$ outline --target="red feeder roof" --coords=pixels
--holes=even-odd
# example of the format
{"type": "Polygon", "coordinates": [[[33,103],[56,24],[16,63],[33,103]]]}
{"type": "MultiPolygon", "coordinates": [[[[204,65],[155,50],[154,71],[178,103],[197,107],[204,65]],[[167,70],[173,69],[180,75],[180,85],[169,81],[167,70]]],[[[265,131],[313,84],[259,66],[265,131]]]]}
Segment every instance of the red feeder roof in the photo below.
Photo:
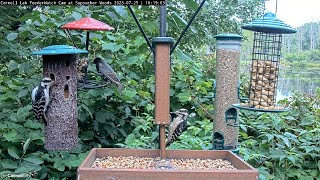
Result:
{"type": "Polygon", "coordinates": [[[66,24],[61,27],[62,29],[77,30],[103,30],[105,31],[114,30],[114,28],[107,24],[92,18],[88,17],[86,17],[66,24]]]}

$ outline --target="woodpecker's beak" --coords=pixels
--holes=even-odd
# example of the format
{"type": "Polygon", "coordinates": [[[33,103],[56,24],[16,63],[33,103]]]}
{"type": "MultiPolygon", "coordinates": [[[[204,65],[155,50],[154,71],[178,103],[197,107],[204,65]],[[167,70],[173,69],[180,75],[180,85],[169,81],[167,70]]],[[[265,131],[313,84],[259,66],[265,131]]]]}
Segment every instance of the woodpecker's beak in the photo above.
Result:
{"type": "Polygon", "coordinates": [[[57,86],[58,85],[54,80],[52,83],[52,86],[57,86]]]}

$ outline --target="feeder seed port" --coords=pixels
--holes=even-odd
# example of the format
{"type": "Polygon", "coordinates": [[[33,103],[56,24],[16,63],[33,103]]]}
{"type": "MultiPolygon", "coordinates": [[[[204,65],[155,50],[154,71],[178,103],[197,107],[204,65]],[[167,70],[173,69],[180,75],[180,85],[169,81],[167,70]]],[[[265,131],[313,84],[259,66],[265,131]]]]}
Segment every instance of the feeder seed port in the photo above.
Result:
{"type": "Polygon", "coordinates": [[[66,84],[64,87],[64,99],[69,99],[69,86],[66,84]]]}
{"type": "Polygon", "coordinates": [[[52,72],[50,75],[50,80],[51,78],[54,82],[55,80],[55,76],[52,72]]]}
{"type": "Polygon", "coordinates": [[[66,61],[66,67],[69,67],[71,62],[69,59],[67,60],[66,61]]]}

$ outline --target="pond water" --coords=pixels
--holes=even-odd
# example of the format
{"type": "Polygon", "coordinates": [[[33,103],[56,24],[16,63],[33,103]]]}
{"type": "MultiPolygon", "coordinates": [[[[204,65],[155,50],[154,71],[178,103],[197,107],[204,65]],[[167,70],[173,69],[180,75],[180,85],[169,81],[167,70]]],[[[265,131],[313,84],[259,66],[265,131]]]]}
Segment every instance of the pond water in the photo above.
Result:
{"type": "Polygon", "coordinates": [[[304,93],[314,95],[316,92],[316,88],[320,86],[320,69],[309,69],[301,67],[289,68],[284,67],[280,67],[278,82],[277,97],[277,101],[286,98],[290,96],[296,91],[302,93],[304,93]]]}
{"type": "MultiPolygon", "coordinates": [[[[304,93],[314,95],[317,87],[320,87],[320,69],[309,69],[302,67],[280,67],[278,81],[277,96],[276,100],[278,101],[289,97],[296,91],[302,93],[304,93]]],[[[246,75],[249,71],[249,65],[246,65],[241,67],[241,73],[245,73],[246,75]]]]}

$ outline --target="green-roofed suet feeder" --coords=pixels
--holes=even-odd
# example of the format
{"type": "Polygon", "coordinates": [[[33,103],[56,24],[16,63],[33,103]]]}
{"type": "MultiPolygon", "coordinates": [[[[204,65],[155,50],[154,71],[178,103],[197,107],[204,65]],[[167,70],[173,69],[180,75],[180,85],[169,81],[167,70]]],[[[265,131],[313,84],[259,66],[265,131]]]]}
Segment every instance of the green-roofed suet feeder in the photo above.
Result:
{"type": "Polygon", "coordinates": [[[64,45],[55,45],[46,47],[39,51],[31,53],[34,55],[42,55],[43,59],[43,77],[49,77],[56,82],[56,86],[52,87],[50,96],[52,100],[47,111],[48,123],[45,129],[45,149],[50,150],[72,150],[77,146],[78,142],[77,106],[77,56],[81,53],[87,53],[89,51],[77,49],[75,47],[64,45]]]}
{"type": "MultiPolygon", "coordinates": [[[[230,107],[234,104],[239,102],[238,95],[238,84],[240,76],[239,74],[240,60],[240,55],[242,36],[235,34],[220,34],[215,36],[216,40],[216,58],[217,60],[216,65],[216,83],[214,105],[215,109],[214,118],[213,148],[224,149],[231,150],[236,148],[238,143],[238,130],[237,126],[238,121],[233,121],[236,123],[235,126],[228,126],[226,122],[226,113],[230,107]]],[[[234,116],[237,116],[237,110],[234,116]]]]}
{"type": "Polygon", "coordinates": [[[279,112],[287,110],[286,108],[276,106],[276,98],[279,67],[281,52],[282,38],[282,34],[287,34],[294,33],[297,31],[277,18],[275,14],[271,13],[267,13],[261,18],[253,21],[241,27],[244,29],[249,30],[254,32],[253,50],[251,67],[250,74],[250,85],[249,98],[248,103],[244,103],[237,106],[239,107],[243,106],[243,108],[251,110],[259,110],[271,112],[279,112]]]}

